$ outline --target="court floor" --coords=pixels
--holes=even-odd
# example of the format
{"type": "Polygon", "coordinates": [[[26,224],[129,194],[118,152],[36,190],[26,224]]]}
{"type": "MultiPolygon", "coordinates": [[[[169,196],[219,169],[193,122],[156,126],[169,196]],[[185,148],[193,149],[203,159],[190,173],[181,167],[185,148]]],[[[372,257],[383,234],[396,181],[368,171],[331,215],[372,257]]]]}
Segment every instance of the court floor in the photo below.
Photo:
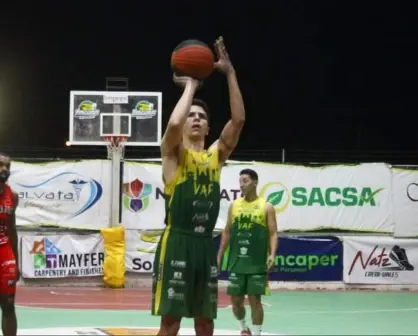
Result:
{"type": "MultiPolygon", "coordinates": [[[[418,293],[408,292],[370,292],[366,291],[334,292],[319,291],[309,292],[282,291],[273,293],[263,299],[265,306],[265,321],[264,334],[285,335],[418,335],[418,293]]],[[[151,294],[149,289],[124,289],[116,290],[92,288],[36,288],[20,287],[17,294],[19,335],[155,335],[159,319],[150,315],[151,294]]],[[[220,305],[219,314],[215,324],[218,335],[239,335],[237,324],[230,309],[228,297],[223,293],[219,297],[220,305]]],[[[192,321],[184,319],[180,335],[193,335],[192,321]]],[[[250,313],[247,306],[247,321],[250,322],[250,313]]]]}

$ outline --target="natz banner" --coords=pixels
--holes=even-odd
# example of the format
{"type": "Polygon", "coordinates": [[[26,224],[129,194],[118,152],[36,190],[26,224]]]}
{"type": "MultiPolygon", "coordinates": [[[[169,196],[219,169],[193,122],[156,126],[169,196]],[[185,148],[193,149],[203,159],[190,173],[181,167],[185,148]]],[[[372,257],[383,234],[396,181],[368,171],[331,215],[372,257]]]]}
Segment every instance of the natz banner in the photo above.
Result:
{"type": "Polygon", "coordinates": [[[396,224],[394,232],[395,237],[418,237],[418,170],[394,168],[392,168],[392,186],[393,204],[394,220],[396,224]]]}
{"type": "Polygon", "coordinates": [[[88,160],[77,162],[54,162],[43,164],[27,164],[19,162],[13,162],[11,168],[11,175],[9,179],[10,186],[19,195],[19,205],[17,209],[17,225],[22,226],[43,224],[77,228],[98,229],[108,226],[110,213],[110,163],[106,160],[88,160]]]}
{"type": "Polygon", "coordinates": [[[21,241],[21,246],[22,274],[23,278],[54,278],[77,277],[99,276],[103,275],[104,249],[102,237],[98,234],[92,234],[90,235],[64,235],[56,236],[52,235],[40,236],[22,236],[21,241]]]}
{"type": "Polygon", "coordinates": [[[391,237],[343,237],[344,271],[344,282],[356,284],[389,284],[393,285],[410,284],[418,284],[418,239],[395,239],[391,237]]]}
{"type": "MultiPolygon", "coordinates": [[[[329,236],[323,237],[288,236],[284,237],[280,237],[278,243],[278,248],[275,258],[275,264],[269,275],[269,279],[273,281],[342,281],[343,275],[343,264],[342,243],[337,237],[329,236]]],[[[229,249],[227,249],[223,258],[220,276],[220,280],[228,280],[227,268],[229,255],[229,249]]],[[[220,236],[215,238],[215,243],[219,249],[220,240],[220,236]]]]}
{"type": "Polygon", "coordinates": [[[155,254],[161,234],[161,232],[147,232],[136,230],[127,229],[125,232],[125,259],[126,269],[128,272],[147,273],[152,273],[153,269],[155,254]]]}

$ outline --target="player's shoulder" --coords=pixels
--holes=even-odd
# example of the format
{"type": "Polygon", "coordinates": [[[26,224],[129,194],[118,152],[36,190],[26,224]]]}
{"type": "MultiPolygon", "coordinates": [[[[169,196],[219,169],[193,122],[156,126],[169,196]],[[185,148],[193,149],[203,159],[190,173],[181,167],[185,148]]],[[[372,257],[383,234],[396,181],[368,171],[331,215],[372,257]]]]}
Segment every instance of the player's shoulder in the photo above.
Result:
{"type": "Polygon", "coordinates": [[[239,197],[237,198],[230,203],[231,207],[242,203],[244,199],[244,197],[239,197]]]}
{"type": "Polygon", "coordinates": [[[267,212],[272,211],[274,211],[274,207],[271,203],[266,200],[267,199],[262,198],[262,200],[264,207],[267,212]]]}
{"type": "Polygon", "coordinates": [[[18,202],[19,198],[19,197],[18,193],[14,190],[13,189],[10,185],[6,184],[6,185],[9,189],[12,195],[15,202],[18,202]]]}

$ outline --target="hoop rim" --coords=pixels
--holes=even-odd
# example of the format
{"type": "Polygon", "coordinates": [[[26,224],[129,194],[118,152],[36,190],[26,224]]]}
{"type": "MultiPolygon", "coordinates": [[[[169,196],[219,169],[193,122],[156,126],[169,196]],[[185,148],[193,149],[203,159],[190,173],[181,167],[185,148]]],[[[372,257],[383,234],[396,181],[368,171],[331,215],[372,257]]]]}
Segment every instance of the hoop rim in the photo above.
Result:
{"type": "Polygon", "coordinates": [[[106,142],[108,147],[123,147],[125,143],[128,139],[128,136],[126,135],[106,135],[108,136],[103,136],[103,140],[106,142]]]}

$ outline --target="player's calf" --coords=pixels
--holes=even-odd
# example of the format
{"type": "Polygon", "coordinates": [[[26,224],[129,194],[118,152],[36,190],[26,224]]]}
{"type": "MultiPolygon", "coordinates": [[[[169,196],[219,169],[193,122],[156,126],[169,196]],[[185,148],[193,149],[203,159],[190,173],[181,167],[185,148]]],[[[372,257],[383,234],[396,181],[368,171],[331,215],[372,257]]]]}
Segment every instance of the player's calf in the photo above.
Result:
{"type": "Polygon", "coordinates": [[[14,299],[14,295],[0,295],[0,305],[2,312],[2,332],[4,336],[17,336],[17,319],[15,309],[14,299]]]}
{"type": "Polygon", "coordinates": [[[261,296],[259,295],[249,295],[248,298],[251,309],[252,320],[253,326],[253,334],[256,335],[261,335],[262,326],[264,318],[264,312],[261,300],[261,296]]]}
{"type": "Polygon", "coordinates": [[[234,314],[234,315],[239,322],[241,331],[241,335],[251,335],[251,332],[246,323],[245,318],[246,312],[244,304],[245,298],[245,296],[231,296],[232,309],[234,314]]]}
{"type": "Polygon", "coordinates": [[[214,334],[214,321],[210,319],[204,318],[195,318],[194,320],[194,324],[195,332],[196,336],[213,336],[214,334]]]}
{"type": "Polygon", "coordinates": [[[179,331],[181,322],[181,318],[180,318],[173,316],[166,316],[168,315],[161,317],[160,329],[158,333],[157,332],[157,336],[177,336],[179,331]]]}

